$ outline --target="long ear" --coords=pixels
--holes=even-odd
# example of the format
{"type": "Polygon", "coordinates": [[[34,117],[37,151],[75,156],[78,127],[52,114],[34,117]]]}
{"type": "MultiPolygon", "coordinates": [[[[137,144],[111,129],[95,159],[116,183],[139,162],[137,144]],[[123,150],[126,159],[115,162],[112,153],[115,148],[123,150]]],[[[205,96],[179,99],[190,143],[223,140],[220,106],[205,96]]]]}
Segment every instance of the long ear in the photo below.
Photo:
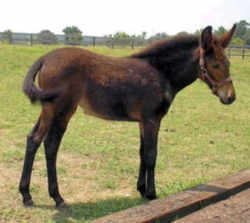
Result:
{"type": "Polygon", "coordinates": [[[209,26],[207,27],[202,31],[201,36],[201,46],[205,51],[209,51],[211,49],[212,45],[212,38],[213,40],[212,33],[212,28],[213,27],[209,26]]]}
{"type": "Polygon", "coordinates": [[[227,47],[231,40],[236,28],[236,24],[234,24],[231,30],[222,35],[222,37],[220,39],[222,47],[225,48],[227,47]]]}

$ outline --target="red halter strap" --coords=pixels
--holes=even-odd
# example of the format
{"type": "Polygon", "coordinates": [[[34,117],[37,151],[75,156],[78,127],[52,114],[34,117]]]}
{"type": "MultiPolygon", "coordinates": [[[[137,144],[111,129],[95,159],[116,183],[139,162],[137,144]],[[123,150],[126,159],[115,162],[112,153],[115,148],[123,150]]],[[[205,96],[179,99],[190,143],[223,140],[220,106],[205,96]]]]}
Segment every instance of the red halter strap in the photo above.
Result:
{"type": "Polygon", "coordinates": [[[219,82],[213,80],[208,73],[208,71],[205,65],[205,62],[204,57],[205,51],[200,46],[200,58],[199,62],[201,71],[201,75],[200,73],[199,78],[208,84],[211,88],[213,93],[216,94],[218,89],[219,88],[224,85],[228,83],[232,82],[232,81],[231,77],[227,77],[227,78],[219,82]]]}

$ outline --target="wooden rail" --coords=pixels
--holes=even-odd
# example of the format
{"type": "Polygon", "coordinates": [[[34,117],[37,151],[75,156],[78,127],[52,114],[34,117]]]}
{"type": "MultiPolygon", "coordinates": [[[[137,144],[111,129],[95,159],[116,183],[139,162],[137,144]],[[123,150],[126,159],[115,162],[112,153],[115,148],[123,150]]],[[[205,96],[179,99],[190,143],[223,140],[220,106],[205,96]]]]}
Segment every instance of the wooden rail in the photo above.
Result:
{"type": "Polygon", "coordinates": [[[248,57],[250,57],[250,46],[231,46],[229,47],[228,47],[226,51],[229,58],[234,57],[242,57],[240,58],[244,59],[248,57]]]}
{"type": "Polygon", "coordinates": [[[169,196],[165,198],[149,202],[146,204],[135,207],[103,217],[92,222],[95,223],[169,223],[177,219],[181,218],[206,206],[213,203],[226,199],[231,196],[247,189],[250,188],[250,169],[246,169],[236,174],[219,179],[206,184],[200,185],[198,186],[179,193],[178,194],[169,196]]]}

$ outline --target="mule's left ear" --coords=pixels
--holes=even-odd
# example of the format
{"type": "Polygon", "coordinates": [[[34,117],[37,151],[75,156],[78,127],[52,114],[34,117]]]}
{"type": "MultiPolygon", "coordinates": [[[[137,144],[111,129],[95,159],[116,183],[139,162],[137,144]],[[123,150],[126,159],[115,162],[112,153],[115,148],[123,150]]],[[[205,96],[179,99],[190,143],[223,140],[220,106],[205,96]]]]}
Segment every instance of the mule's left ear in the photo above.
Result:
{"type": "Polygon", "coordinates": [[[236,24],[234,24],[232,28],[230,29],[232,30],[230,30],[224,34],[222,36],[220,39],[222,47],[225,48],[228,46],[231,40],[236,28],[236,24]]]}
{"type": "Polygon", "coordinates": [[[212,33],[212,28],[213,27],[209,26],[207,27],[202,31],[201,36],[201,46],[205,51],[209,51],[211,49],[212,45],[212,38],[213,40],[212,33]]]}

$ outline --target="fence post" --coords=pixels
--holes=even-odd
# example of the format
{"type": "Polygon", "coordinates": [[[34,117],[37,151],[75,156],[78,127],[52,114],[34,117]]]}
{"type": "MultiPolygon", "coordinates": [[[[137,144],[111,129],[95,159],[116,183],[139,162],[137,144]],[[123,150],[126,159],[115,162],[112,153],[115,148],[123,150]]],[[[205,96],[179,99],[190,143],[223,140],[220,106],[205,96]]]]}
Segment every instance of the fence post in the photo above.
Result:
{"type": "Polygon", "coordinates": [[[9,45],[10,43],[11,45],[13,41],[12,34],[11,32],[8,36],[9,45]]]}
{"type": "Polygon", "coordinates": [[[228,50],[228,55],[230,59],[231,57],[231,47],[229,47],[228,50]]]}
{"type": "Polygon", "coordinates": [[[111,48],[114,49],[114,38],[112,36],[111,44],[111,48]]]}
{"type": "Polygon", "coordinates": [[[245,57],[245,49],[243,44],[242,49],[242,59],[246,58],[245,57]]]}
{"type": "Polygon", "coordinates": [[[97,37],[93,36],[93,47],[97,46],[96,45],[96,38],[97,37]]]}
{"type": "Polygon", "coordinates": [[[34,45],[33,44],[33,36],[34,35],[30,34],[30,46],[34,45]]]}
{"type": "Polygon", "coordinates": [[[135,43],[135,39],[133,37],[131,43],[131,48],[134,49],[135,43]]]}

